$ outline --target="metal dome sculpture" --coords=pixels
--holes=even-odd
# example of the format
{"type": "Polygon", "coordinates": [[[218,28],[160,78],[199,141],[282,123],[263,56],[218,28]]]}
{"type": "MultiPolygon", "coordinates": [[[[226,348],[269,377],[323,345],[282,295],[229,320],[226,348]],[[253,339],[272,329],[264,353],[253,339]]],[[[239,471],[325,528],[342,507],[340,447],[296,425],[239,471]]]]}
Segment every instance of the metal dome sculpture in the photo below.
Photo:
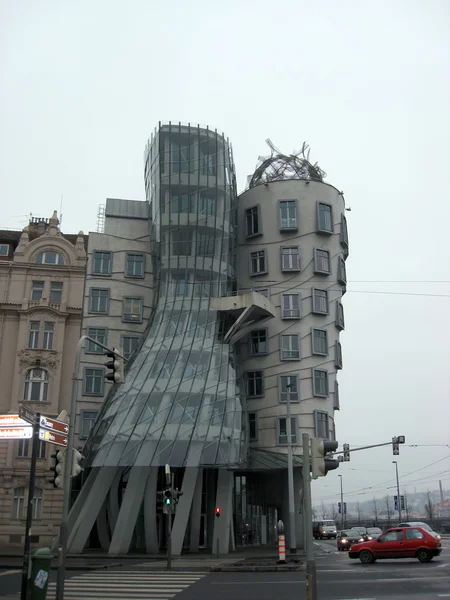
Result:
{"type": "Polygon", "coordinates": [[[309,159],[310,150],[309,145],[304,142],[300,151],[289,155],[284,154],[279,151],[268,138],[266,142],[271,150],[271,157],[259,157],[259,162],[255,171],[249,178],[248,187],[251,188],[274,181],[278,181],[294,179],[304,179],[322,182],[326,174],[318,165],[318,163],[312,164],[309,159]]]}

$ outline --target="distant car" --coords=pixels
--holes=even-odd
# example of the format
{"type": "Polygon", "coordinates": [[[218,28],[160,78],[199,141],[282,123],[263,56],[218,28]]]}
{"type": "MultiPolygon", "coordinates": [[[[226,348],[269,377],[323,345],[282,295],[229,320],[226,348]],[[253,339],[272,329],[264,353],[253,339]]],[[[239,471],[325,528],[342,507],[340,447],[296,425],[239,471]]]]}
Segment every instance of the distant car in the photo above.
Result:
{"type": "Polygon", "coordinates": [[[410,522],[403,522],[398,525],[398,527],[420,527],[435,537],[440,540],[441,536],[432,529],[427,523],[416,521],[412,521],[410,522]]]}
{"type": "Polygon", "coordinates": [[[377,538],[383,533],[381,529],[377,527],[370,527],[366,529],[366,541],[370,541],[375,539],[377,538]]]}
{"type": "Polygon", "coordinates": [[[365,537],[367,534],[367,529],[364,527],[356,526],[351,528],[354,529],[358,531],[361,535],[361,536],[365,537]]]}
{"type": "Polygon", "coordinates": [[[355,544],[350,548],[349,556],[352,560],[358,558],[364,564],[369,564],[374,562],[379,559],[416,558],[421,562],[428,562],[434,557],[439,555],[442,550],[440,541],[428,531],[421,527],[403,527],[390,529],[380,536],[375,540],[355,544]]]}
{"type": "Polygon", "coordinates": [[[313,522],[313,535],[315,539],[323,539],[321,538],[330,539],[336,539],[337,533],[336,524],[331,520],[325,520],[321,521],[317,521],[313,522]]]}
{"type": "Polygon", "coordinates": [[[338,551],[347,550],[351,548],[353,544],[365,541],[359,532],[355,529],[349,529],[347,530],[343,530],[339,533],[339,537],[337,539],[337,547],[338,551]]]}

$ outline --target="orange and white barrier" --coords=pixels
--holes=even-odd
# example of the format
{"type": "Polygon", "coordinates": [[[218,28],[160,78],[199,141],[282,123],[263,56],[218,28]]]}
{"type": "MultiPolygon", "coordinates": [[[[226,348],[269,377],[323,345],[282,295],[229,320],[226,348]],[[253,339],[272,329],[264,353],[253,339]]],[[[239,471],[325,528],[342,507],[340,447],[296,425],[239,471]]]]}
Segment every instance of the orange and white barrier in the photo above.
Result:
{"type": "Polygon", "coordinates": [[[286,560],[285,539],[285,535],[283,534],[279,534],[278,538],[279,552],[279,559],[280,563],[281,561],[285,562],[286,560]]]}

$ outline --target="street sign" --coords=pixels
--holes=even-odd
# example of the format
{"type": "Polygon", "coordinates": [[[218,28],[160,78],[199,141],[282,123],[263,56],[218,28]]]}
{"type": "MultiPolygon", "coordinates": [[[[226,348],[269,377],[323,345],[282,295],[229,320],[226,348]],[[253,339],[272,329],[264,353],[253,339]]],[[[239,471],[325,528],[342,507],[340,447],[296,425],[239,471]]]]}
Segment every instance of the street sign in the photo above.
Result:
{"type": "Polygon", "coordinates": [[[29,424],[18,415],[16,414],[7,414],[5,415],[0,415],[0,427],[28,427],[29,424]]]}
{"type": "Polygon", "coordinates": [[[51,431],[58,432],[63,434],[67,434],[69,430],[69,425],[63,422],[43,416],[40,416],[40,427],[51,431]]]}
{"type": "Polygon", "coordinates": [[[398,496],[396,495],[394,495],[394,509],[397,510],[398,510],[398,496]]]}
{"type": "MultiPolygon", "coordinates": [[[[404,495],[400,495],[400,502],[401,510],[405,510],[405,502],[404,495]]],[[[398,510],[398,496],[396,495],[394,495],[394,509],[397,510],[398,510]]]]}
{"type": "Polygon", "coordinates": [[[25,426],[23,427],[0,427],[0,439],[10,440],[17,439],[31,439],[33,434],[33,428],[30,426],[25,426]]]}
{"type": "Polygon", "coordinates": [[[43,429],[39,428],[39,439],[46,442],[51,443],[65,447],[67,447],[68,441],[67,436],[59,433],[55,433],[48,430],[43,429]]]}
{"type": "Polygon", "coordinates": [[[27,408],[23,406],[20,406],[19,411],[19,417],[23,420],[33,425],[36,421],[36,413],[27,408]]]}

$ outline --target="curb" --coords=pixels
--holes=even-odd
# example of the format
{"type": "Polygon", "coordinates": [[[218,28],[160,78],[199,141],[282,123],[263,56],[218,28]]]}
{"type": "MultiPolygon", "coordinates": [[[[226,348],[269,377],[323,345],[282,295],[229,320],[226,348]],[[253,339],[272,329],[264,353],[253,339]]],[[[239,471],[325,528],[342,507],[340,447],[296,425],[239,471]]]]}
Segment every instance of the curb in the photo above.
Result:
{"type": "Polygon", "coordinates": [[[212,572],[276,572],[280,571],[285,572],[300,571],[304,569],[300,566],[296,565],[297,566],[246,566],[238,567],[240,566],[222,567],[211,567],[210,570],[212,572]]]}

